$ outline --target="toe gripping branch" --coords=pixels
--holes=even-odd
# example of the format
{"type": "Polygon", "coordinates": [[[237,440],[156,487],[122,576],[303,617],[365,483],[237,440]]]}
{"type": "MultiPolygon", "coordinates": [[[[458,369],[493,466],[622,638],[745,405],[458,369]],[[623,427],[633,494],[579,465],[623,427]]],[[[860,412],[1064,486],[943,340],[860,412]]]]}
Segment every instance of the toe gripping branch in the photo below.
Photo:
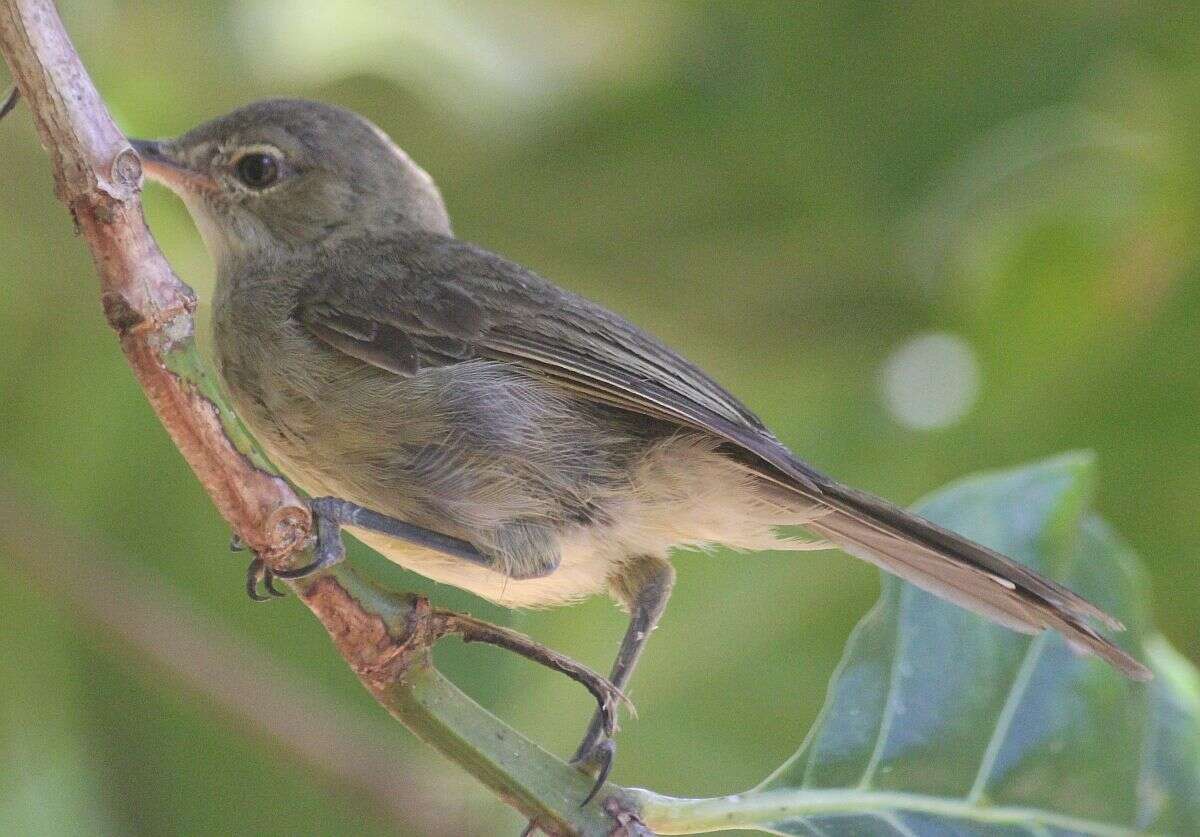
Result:
{"type": "MultiPolygon", "coordinates": [[[[256,553],[247,568],[245,586],[246,593],[251,600],[257,602],[264,602],[277,597],[285,597],[286,593],[274,586],[275,574],[256,553]],[[265,591],[266,595],[260,594],[258,590],[260,583],[265,591]]],[[[231,538],[229,546],[230,551],[236,553],[247,549],[245,542],[235,533],[231,538]]]]}
{"type": "MultiPolygon", "coordinates": [[[[341,535],[342,526],[349,525],[378,532],[406,542],[484,566],[493,566],[495,560],[481,553],[469,542],[398,520],[336,497],[323,497],[311,500],[310,506],[316,526],[314,560],[308,564],[293,570],[276,570],[269,567],[261,557],[256,556],[247,568],[246,586],[247,594],[253,601],[260,602],[285,595],[273,585],[274,579],[292,580],[306,577],[338,563],[345,558],[345,550],[341,535]],[[266,595],[257,592],[261,583],[266,595]]],[[[238,552],[246,547],[235,534],[230,549],[238,552]]]]}

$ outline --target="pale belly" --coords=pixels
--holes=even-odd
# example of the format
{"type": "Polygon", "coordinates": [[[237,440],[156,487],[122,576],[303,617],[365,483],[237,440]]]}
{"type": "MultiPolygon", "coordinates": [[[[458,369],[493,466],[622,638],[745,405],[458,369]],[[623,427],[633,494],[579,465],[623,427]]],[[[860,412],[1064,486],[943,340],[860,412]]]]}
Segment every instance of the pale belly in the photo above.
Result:
{"type": "MultiPolygon", "coordinates": [[[[620,503],[610,497],[608,525],[575,526],[564,529],[559,538],[559,565],[541,578],[514,579],[498,571],[357,527],[345,527],[349,533],[397,564],[433,580],[458,587],[500,605],[513,608],[554,607],[609,591],[609,581],[619,575],[625,562],[645,556],[666,558],[672,549],[704,547],[718,542],[743,550],[828,548],[825,544],[778,539],[774,526],[803,524],[812,514],[811,506],[787,508],[761,494],[756,484],[722,457],[685,440],[662,444],[631,474],[632,489],[620,503]]],[[[348,496],[341,485],[305,467],[268,443],[268,451],[288,475],[311,496],[348,496]]]]}
{"type": "Polygon", "coordinates": [[[607,590],[607,580],[615,569],[618,556],[606,549],[593,534],[584,531],[563,538],[560,565],[546,577],[521,580],[509,578],[496,571],[403,542],[371,531],[346,527],[346,531],[397,564],[438,582],[459,587],[497,604],[512,608],[550,607],[570,603],[607,590]]]}

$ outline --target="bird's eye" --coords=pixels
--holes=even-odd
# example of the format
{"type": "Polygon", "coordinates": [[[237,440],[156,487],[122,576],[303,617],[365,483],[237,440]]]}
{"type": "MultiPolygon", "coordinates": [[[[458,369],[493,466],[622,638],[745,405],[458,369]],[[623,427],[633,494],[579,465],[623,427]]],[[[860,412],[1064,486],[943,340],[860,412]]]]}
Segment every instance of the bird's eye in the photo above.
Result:
{"type": "Polygon", "coordinates": [[[280,163],[277,157],[265,152],[250,152],[240,157],[234,167],[238,179],[247,186],[253,189],[264,189],[272,185],[278,180],[280,172],[280,163]]]}

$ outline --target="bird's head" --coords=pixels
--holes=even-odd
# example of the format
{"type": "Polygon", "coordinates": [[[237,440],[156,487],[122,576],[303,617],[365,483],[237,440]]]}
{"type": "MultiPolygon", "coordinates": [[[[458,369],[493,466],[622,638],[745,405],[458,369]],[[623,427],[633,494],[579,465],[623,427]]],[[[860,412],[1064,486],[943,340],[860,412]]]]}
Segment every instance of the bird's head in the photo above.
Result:
{"type": "Polygon", "coordinates": [[[450,233],[450,224],[440,193],[431,178],[371,122],[347,110],[317,102],[279,99],[253,103],[201,125],[173,140],[130,140],[143,159],[146,176],[170,188],[185,201],[214,259],[220,265],[247,259],[263,259],[349,235],[405,232],[450,233]]]}

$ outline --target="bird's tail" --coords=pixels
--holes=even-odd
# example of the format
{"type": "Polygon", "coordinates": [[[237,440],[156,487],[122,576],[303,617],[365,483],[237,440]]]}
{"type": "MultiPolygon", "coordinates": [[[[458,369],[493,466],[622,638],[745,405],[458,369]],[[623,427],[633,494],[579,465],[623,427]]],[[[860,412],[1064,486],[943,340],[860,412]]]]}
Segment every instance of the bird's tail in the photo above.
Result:
{"type": "Polygon", "coordinates": [[[869,562],[917,586],[1015,630],[1032,635],[1050,627],[1062,634],[1074,650],[1098,655],[1132,679],[1147,680],[1153,676],[1150,670],[1095,631],[1086,621],[1092,618],[1112,629],[1123,629],[1121,623],[1070,590],[995,552],[873,496],[831,482],[822,486],[821,502],[827,509],[805,524],[805,528],[851,554],[869,562]]]}

